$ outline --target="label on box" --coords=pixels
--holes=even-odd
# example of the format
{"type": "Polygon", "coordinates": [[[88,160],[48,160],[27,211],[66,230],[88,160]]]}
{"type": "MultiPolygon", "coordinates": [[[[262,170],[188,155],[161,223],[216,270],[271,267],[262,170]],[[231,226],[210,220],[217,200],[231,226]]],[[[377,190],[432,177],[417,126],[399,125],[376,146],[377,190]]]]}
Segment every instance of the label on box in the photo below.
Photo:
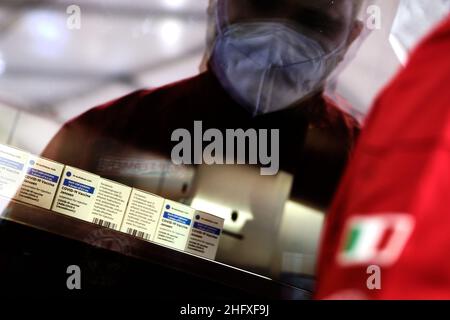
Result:
{"type": "Polygon", "coordinates": [[[157,243],[179,250],[184,250],[188,239],[195,211],[194,209],[182,204],[169,200],[165,200],[164,205],[154,240],[157,243]]]}
{"type": "Polygon", "coordinates": [[[220,236],[221,235],[224,223],[224,219],[196,210],[191,231],[186,248],[186,252],[201,256],[209,259],[214,260],[217,252],[220,236]]]}
{"type": "Polygon", "coordinates": [[[101,178],[98,176],[66,165],[57,193],[52,210],[56,212],[87,221],[92,223],[92,214],[97,192],[99,182],[101,178]]]}
{"type": "Polygon", "coordinates": [[[116,230],[119,230],[123,220],[132,189],[130,187],[105,179],[101,179],[98,188],[97,194],[94,205],[91,218],[90,217],[92,223],[116,230]]]}
{"type": "Polygon", "coordinates": [[[16,199],[22,202],[40,207],[46,209],[50,209],[57,190],[58,184],[60,180],[64,165],[45,159],[34,156],[30,156],[25,173],[25,178],[16,196],[16,199]]]}
{"type": "Polygon", "coordinates": [[[129,234],[149,241],[153,239],[164,202],[164,198],[135,189],[133,189],[122,225],[121,231],[129,234]]]}
{"type": "Polygon", "coordinates": [[[25,170],[27,161],[29,157],[29,154],[23,151],[3,145],[0,145],[0,195],[9,198],[13,198],[19,189],[23,181],[25,174],[25,170]]]}

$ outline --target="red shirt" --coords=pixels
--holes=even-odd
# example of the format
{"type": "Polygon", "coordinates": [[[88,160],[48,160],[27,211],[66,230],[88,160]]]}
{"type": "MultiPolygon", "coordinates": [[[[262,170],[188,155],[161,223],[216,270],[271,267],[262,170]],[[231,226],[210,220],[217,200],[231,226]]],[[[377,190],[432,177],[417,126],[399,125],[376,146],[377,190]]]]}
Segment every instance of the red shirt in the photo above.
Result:
{"type": "Polygon", "coordinates": [[[319,261],[317,298],[420,299],[450,299],[450,69],[450,18],[419,46],[412,56],[408,65],[379,97],[360,137],[354,154],[340,187],[326,222],[319,261]]]}

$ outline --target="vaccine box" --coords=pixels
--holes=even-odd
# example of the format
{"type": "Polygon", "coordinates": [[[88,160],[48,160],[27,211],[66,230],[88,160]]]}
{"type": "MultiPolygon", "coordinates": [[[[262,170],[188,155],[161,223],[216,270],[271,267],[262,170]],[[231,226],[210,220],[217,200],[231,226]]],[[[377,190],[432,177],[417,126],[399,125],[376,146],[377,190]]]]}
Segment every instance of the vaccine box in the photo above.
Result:
{"type": "Polygon", "coordinates": [[[189,236],[193,218],[194,218],[195,209],[185,205],[169,200],[165,200],[161,216],[158,225],[155,237],[153,242],[179,250],[184,250],[189,236]]]}
{"type": "Polygon", "coordinates": [[[25,176],[25,172],[27,163],[29,157],[29,153],[4,145],[0,145],[0,196],[2,196],[10,199],[14,198],[20,187],[22,183],[25,176]]]}
{"type": "Polygon", "coordinates": [[[130,187],[102,178],[99,183],[96,197],[91,217],[88,217],[92,223],[116,230],[120,229],[125,213],[132,189],[130,187]]]}
{"type": "Polygon", "coordinates": [[[35,156],[30,156],[26,168],[24,180],[15,198],[22,202],[40,207],[46,209],[50,209],[54,200],[64,167],[62,164],[35,156]]]}
{"type": "Polygon", "coordinates": [[[136,189],[133,189],[131,195],[121,227],[121,231],[148,241],[152,240],[154,236],[164,203],[164,198],[136,189]]]}
{"type": "Polygon", "coordinates": [[[224,219],[204,212],[196,211],[194,217],[193,223],[185,251],[209,259],[214,260],[216,255],[224,223],[224,219]]]}
{"type": "Polygon", "coordinates": [[[63,173],[62,179],[58,188],[57,194],[53,204],[52,210],[56,212],[80,219],[85,221],[92,222],[92,214],[97,194],[97,190],[101,178],[98,176],[70,166],[66,166],[63,173]]]}

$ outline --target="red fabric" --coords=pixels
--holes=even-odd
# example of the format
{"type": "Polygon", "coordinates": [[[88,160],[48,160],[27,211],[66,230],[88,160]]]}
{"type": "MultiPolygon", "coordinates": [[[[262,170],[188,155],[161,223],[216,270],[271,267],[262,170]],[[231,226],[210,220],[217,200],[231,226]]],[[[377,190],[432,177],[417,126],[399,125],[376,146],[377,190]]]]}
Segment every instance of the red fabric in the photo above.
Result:
{"type": "Polygon", "coordinates": [[[317,298],[422,299],[450,299],[450,81],[450,17],[430,36],[422,43],[412,56],[408,65],[379,97],[360,137],[356,149],[326,221],[319,260],[317,298]],[[414,228],[396,260],[390,265],[381,265],[381,290],[369,290],[366,283],[369,276],[366,269],[370,263],[359,265],[343,265],[337,258],[343,247],[347,223],[355,216],[369,217],[388,213],[407,214],[414,221],[414,228]]]}
{"type": "MultiPolygon", "coordinates": [[[[117,100],[90,110],[65,124],[43,152],[44,157],[98,174],[103,175],[102,171],[104,160],[110,158],[124,159],[128,158],[145,160],[163,157],[169,159],[172,149],[177,143],[171,141],[171,133],[178,128],[188,129],[194,137],[193,131],[194,121],[202,121],[203,130],[214,128],[225,133],[226,129],[280,129],[280,169],[294,174],[298,179],[294,180],[293,194],[318,205],[329,205],[339,182],[359,128],[355,121],[318,95],[295,107],[252,118],[245,109],[232,100],[211,72],[206,72],[191,78],[153,90],[139,90],[117,100]]],[[[135,181],[125,177],[120,182],[134,185],[135,181]]],[[[153,188],[156,183],[149,183],[149,192],[157,192],[153,188]]],[[[111,179],[118,179],[115,174],[111,179]]]]}

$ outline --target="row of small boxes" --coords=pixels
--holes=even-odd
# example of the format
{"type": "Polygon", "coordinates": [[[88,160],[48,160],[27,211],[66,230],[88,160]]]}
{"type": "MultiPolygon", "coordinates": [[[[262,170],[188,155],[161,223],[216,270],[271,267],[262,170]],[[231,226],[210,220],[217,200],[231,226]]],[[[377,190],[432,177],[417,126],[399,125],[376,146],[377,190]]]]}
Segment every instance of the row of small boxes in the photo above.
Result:
{"type": "Polygon", "coordinates": [[[129,234],[136,237],[174,249],[183,251],[214,260],[217,250],[224,223],[222,218],[206,213],[198,211],[188,206],[158,196],[147,192],[126,186],[85,171],[48,160],[8,146],[0,145],[0,196],[36,206],[129,234]]]}

